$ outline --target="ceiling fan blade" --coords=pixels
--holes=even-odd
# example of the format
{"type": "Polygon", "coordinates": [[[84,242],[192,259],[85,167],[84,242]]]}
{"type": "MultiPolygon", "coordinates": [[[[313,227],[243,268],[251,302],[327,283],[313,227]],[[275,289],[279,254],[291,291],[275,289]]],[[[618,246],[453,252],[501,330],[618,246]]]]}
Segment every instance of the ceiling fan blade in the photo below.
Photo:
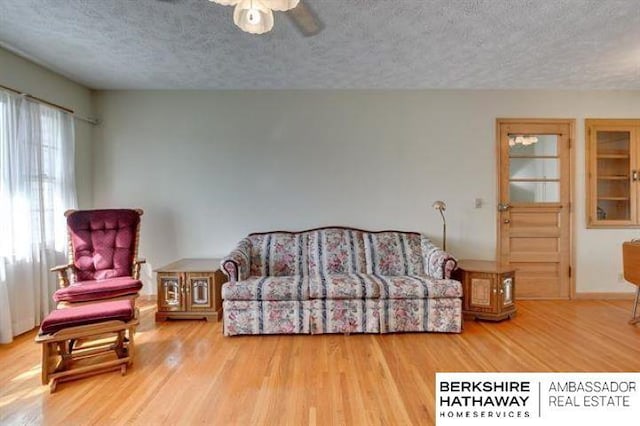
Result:
{"type": "Polygon", "coordinates": [[[313,36],[321,32],[325,25],[320,20],[317,15],[306,2],[302,0],[296,7],[287,11],[286,14],[300,32],[306,37],[313,36]]]}

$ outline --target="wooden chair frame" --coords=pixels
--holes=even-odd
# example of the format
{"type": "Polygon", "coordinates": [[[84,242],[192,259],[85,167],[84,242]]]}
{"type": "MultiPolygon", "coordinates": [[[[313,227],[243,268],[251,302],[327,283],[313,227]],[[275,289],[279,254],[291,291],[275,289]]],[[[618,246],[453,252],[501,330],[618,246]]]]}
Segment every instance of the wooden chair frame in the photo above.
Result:
{"type": "Polygon", "coordinates": [[[636,239],[628,242],[623,242],[623,262],[624,276],[625,280],[637,286],[634,302],[632,309],[632,316],[628,323],[632,325],[640,323],[640,315],[637,314],[638,305],[640,302],[640,239],[636,239]]]}
{"type": "Polygon", "coordinates": [[[639,286],[636,291],[633,308],[632,313],[632,317],[629,321],[629,324],[633,325],[639,323],[640,323],[640,316],[637,312],[638,304],[640,304],[640,286],[639,286]]]}

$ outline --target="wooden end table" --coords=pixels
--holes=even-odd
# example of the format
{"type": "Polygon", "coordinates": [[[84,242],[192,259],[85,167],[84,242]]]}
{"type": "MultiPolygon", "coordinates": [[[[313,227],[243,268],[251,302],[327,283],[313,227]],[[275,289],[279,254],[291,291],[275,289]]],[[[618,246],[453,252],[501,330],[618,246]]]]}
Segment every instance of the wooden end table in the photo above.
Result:
{"type": "Polygon", "coordinates": [[[458,265],[458,269],[454,272],[454,277],[463,283],[463,315],[465,319],[500,321],[515,316],[516,312],[515,297],[515,270],[511,267],[492,261],[470,260],[461,260],[458,265]]]}
{"type": "Polygon", "coordinates": [[[178,319],[191,319],[220,320],[222,313],[222,305],[221,288],[223,283],[227,281],[226,275],[220,269],[220,259],[200,259],[189,258],[176,261],[153,271],[157,273],[157,288],[158,292],[157,303],[156,321],[162,321],[169,318],[178,319]]]}

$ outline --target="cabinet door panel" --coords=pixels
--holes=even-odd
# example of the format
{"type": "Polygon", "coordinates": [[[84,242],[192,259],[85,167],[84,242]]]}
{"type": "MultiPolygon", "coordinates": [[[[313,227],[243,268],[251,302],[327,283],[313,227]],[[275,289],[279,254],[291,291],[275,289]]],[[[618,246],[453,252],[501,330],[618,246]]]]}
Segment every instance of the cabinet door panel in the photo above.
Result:
{"type": "Polygon", "coordinates": [[[184,301],[182,285],[182,278],[181,274],[163,273],[158,273],[158,309],[161,311],[180,311],[184,309],[184,301]]]}
{"type": "Polygon", "coordinates": [[[193,272],[186,275],[186,281],[185,285],[187,294],[188,310],[191,311],[211,310],[213,306],[213,273],[197,273],[193,272]]]}
{"type": "Polygon", "coordinates": [[[468,299],[469,309],[479,312],[496,312],[496,297],[495,280],[493,274],[475,273],[471,273],[469,276],[469,284],[470,294],[468,299]]]}
{"type": "Polygon", "coordinates": [[[500,277],[499,290],[500,297],[499,300],[499,310],[501,310],[512,307],[514,305],[515,281],[514,276],[510,274],[506,274],[500,277]]]}

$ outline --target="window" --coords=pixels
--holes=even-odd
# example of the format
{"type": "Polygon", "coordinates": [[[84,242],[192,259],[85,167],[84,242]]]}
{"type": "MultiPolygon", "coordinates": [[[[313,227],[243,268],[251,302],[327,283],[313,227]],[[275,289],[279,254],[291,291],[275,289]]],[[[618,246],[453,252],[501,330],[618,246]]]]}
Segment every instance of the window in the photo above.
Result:
{"type": "Polygon", "coordinates": [[[56,109],[29,100],[21,96],[0,90],[0,306],[11,307],[0,319],[0,342],[9,343],[13,336],[31,329],[40,322],[52,307],[51,295],[56,287],[55,276],[48,271],[52,267],[65,261],[66,225],[63,213],[66,209],[75,207],[76,201],[74,175],[74,128],[73,117],[56,109]]]}
{"type": "Polygon", "coordinates": [[[74,155],[74,141],[73,118],[68,114],[48,106],[33,102],[21,96],[0,91],[0,223],[5,225],[0,240],[0,256],[8,261],[26,259],[34,254],[49,250],[63,252],[66,245],[66,233],[63,213],[66,209],[75,206],[74,155]]]}

